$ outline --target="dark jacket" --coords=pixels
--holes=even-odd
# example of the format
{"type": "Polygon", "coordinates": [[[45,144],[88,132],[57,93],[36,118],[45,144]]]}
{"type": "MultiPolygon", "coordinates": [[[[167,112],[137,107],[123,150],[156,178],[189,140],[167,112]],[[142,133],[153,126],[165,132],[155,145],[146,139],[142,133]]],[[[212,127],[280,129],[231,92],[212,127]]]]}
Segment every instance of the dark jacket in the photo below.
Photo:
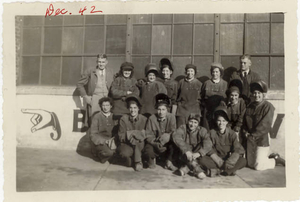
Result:
{"type": "Polygon", "coordinates": [[[234,105],[233,106],[230,102],[227,106],[227,109],[229,120],[230,118],[229,125],[234,131],[239,132],[241,129],[243,122],[244,117],[246,110],[246,106],[245,101],[241,98],[239,98],[238,103],[234,105]]]}
{"type": "Polygon", "coordinates": [[[177,104],[178,106],[176,115],[179,116],[187,117],[192,113],[201,114],[200,106],[201,102],[201,97],[200,92],[202,85],[202,83],[197,79],[196,78],[191,81],[187,81],[184,77],[184,79],[180,80],[178,84],[178,93],[177,104]]]}
{"type": "Polygon", "coordinates": [[[164,84],[167,90],[167,94],[168,96],[171,100],[172,105],[176,105],[177,104],[176,102],[177,96],[178,82],[175,80],[171,78],[172,79],[169,79],[163,80],[163,84],[164,84]]]}
{"type": "Polygon", "coordinates": [[[201,154],[201,156],[205,156],[212,148],[212,143],[210,139],[210,137],[206,129],[202,127],[199,126],[195,131],[191,132],[189,130],[186,125],[181,125],[172,135],[172,139],[175,144],[180,150],[182,154],[186,153],[188,151],[195,153],[197,152],[201,154]]]}
{"type": "Polygon", "coordinates": [[[122,76],[118,76],[120,77],[115,78],[111,85],[109,94],[112,99],[113,97],[114,103],[113,113],[116,115],[122,115],[128,113],[129,113],[125,99],[127,95],[127,91],[131,91],[133,93],[130,95],[134,95],[139,96],[139,90],[137,86],[136,87],[137,82],[135,78],[127,78],[127,79],[122,76]]]}
{"type": "Polygon", "coordinates": [[[160,124],[162,124],[158,121],[158,117],[157,114],[154,114],[150,116],[146,125],[146,134],[147,138],[146,141],[150,143],[151,143],[156,139],[162,135],[162,134],[167,133],[171,134],[172,133],[176,130],[176,119],[174,115],[168,112],[164,121],[165,127],[165,129],[163,130],[161,129],[160,124]]]}
{"type": "Polygon", "coordinates": [[[247,132],[251,134],[250,138],[255,142],[256,142],[257,146],[269,146],[269,139],[268,134],[271,130],[274,113],[275,109],[273,105],[269,102],[265,100],[263,100],[263,101],[259,103],[253,102],[247,107],[244,119],[243,132],[245,133],[247,132]]]}
{"type": "Polygon", "coordinates": [[[245,153],[245,151],[241,144],[240,144],[234,131],[227,127],[224,134],[220,134],[217,130],[213,129],[210,131],[210,135],[213,146],[213,150],[209,154],[215,153],[224,160],[225,160],[229,162],[233,165],[238,161],[239,157],[245,153]]]}

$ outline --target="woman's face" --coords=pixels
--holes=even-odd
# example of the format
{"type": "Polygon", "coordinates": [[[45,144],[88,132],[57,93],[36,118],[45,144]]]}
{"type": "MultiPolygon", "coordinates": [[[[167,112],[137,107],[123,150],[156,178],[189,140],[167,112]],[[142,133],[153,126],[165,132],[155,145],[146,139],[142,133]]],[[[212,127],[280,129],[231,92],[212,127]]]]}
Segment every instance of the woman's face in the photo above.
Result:
{"type": "Polygon", "coordinates": [[[236,104],[238,102],[239,94],[238,92],[234,91],[230,93],[230,102],[234,104],[236,104]]]}
{"type": "Polygon", "coordinates": [[[111,111],[112,105],[111,106],[110,102],[106,101],[107,102],[103,102],[101,106],[103,112],[105,113],[109,113],[111,111]]]}
{"type": "Polygon", "coordinates": [[[221,73],[219,69],[220,68],[214,68],[211,73],[212,77],[212,79],[216,80],[220,79],[221,73]]]}
{"type": "Polygon", "coordinates": [[[224,130],[225,132],[226,127],[228,123],[228,122],[224,117],[220,116],[218,116],[217,119],[217,126],[219,130],[223,132],[224,130]]]}
{"type": "Polygon", "coordinates": [[[135,117],[137,116],[139,111],[139,106],[138,108],[137,104],[133,103],[129,105],[129,108],[130,116],[135,117]]]}
{"type": "Polygon", "coordinates": [[[160,107],[159,105],[157,109],[158,117],[162,118],[166,117],[168,111],[166,106],[164,105],[160,105],[160,107]]]}
{"type": "Polygon", "coordinates": [[[164,67],[162,71],[162,76],[163,74],[164,79],[170,79],[172,72],[173,71],[168,68],[170,67],[164,67]]]}
{"type": "Polygon", "coordinates": [[[257,102],[262,102],[262,101],[264,97],[263,93],[257,90],[254,90],[254,92],[252,94],[254,98],[254,101],[257,102]]]}
{"type": "Polygon", "coordinates": [[[151,72],[149,74],[148,72],[147,78],[149,82],[154,82],[156,80],[156,76],[155,73],[151,72]]]}
{"type": "Polygon", "coordinates": [[[195,70],[191,68],[190,68],[186,70],[186,74],[188,79],[193,79],[195,76],[195,70]]]}
{"type": "Polygon", "coordinates": [[[197,130],[196,129],[199,125],[198,121],[194,119],[190,119],[188,122],[188,126],[191,131],[197,130]]]}
{"type": "Polygon", "coordinates": [[[123,73],[123,77],[125,78],[129,78],[131,75],[131,70],[124,70],[123,73]]]}

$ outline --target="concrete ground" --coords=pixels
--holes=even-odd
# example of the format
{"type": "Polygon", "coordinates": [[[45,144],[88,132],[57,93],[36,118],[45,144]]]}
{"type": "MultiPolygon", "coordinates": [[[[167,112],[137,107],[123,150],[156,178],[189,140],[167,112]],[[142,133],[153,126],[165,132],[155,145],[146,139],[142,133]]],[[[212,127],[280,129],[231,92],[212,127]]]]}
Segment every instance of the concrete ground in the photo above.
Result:
{"type": "Polygon", "coordinates": [[[108,163],[102,164],[93,159],[88,152],[84,152],[61,150],[50,150],[26,148],[17,148],[17,192],[44,191],[93,190],[138,190],[171,189],[190,189],[213,188],[242,188],[265,187],[286,187],[285,168],[278,165],[275,169],[263,171],[256,171],[246,168],[238,171],[236,176],[225,177],[223,176],[212,178],[207,178],[200,180],[194,177],[187,175],[183,177],[175,175],[170,171],[165,169],[158,165],[155,169],[145,169],[141,172],[136,172],[131,168],[108,163]]]}

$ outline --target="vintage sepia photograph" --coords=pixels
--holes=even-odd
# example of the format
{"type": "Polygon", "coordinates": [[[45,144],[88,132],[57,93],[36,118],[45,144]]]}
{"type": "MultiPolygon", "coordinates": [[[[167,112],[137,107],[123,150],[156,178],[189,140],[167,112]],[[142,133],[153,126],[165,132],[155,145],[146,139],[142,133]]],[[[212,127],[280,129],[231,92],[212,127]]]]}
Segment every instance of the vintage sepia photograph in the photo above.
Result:
{"type": "Polygon", "coordinates": [[[9,67],[14,90],[13,115],[15,135],[10,150],[15,150],[15,194],[72,191],[122,191],[222,190],[236,190],[257,191],[261,188],[285,190],[289,183],[287,166],[293,164],[288,151],[288,128],[295,131],[288,121],[298,119],[297,113],[291,118],[289,101],[294,99],[287,94],[288,80],[297,76],[287,78],[287,13],[283,10],[225,12],[216,11],[196,12],[192,8],[188,13],[170,9],[166,11],[130,12],[126,3],[126,12],[106,12],[101,3],[82,3],[67,4],[50,2],[39,5],[44,11],[33,14],[15,13],[14,18],[14,31],[10,35],[14,42],[15,65],[9,67]]]}

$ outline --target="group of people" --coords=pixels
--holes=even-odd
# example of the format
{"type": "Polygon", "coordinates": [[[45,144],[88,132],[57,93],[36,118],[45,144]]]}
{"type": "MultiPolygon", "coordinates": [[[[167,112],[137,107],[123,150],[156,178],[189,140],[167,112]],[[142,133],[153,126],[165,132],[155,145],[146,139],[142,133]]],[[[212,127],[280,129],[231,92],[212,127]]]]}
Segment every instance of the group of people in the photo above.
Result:
{"type": "Polygon", "coordinates": [[[259,75],[251,70],[251,56],[246,54],[240,57],[241,65],[240,69],[232,74],[229,84],[222,78],[224,71],[222,64],[216,62],[211,64],[211,78],[202,84],[196,77],[197,67],[192,64],[185,65],[185,77],[178,82],[171,77],[174,71],[172,62],[166,58],[162,58],[158,67],[153,63],[147,64],[145,68],[145,78],[138,80],[134,78],[134,65],[129,62],[122,63],[118,72],[109,86],[106,71],[107,55],[98,55],[96,69],[88,69],[82,75],[77,85],[79,91],[87,105],[87,123],[90,127],[89,133],[92,147],[92,154],[99,158],[101,164],[115,157],[121,158],[124,165],[132,167],[138,172],[145,168],[155,168],[157,161],[162,161],[165,168],[169,169],[182,176],[190,172],[198,178],[202,179],[207,176],[224,175],[235,175],[236,171],[246,166],[258,170],[272,169],[277,165],[285,166],[285,160],[276,153],[269,154],[269,133],[271,128],[275,109],[273,105],[265,99],[268,88],[266,83],[260,79],[259,75]]]}

